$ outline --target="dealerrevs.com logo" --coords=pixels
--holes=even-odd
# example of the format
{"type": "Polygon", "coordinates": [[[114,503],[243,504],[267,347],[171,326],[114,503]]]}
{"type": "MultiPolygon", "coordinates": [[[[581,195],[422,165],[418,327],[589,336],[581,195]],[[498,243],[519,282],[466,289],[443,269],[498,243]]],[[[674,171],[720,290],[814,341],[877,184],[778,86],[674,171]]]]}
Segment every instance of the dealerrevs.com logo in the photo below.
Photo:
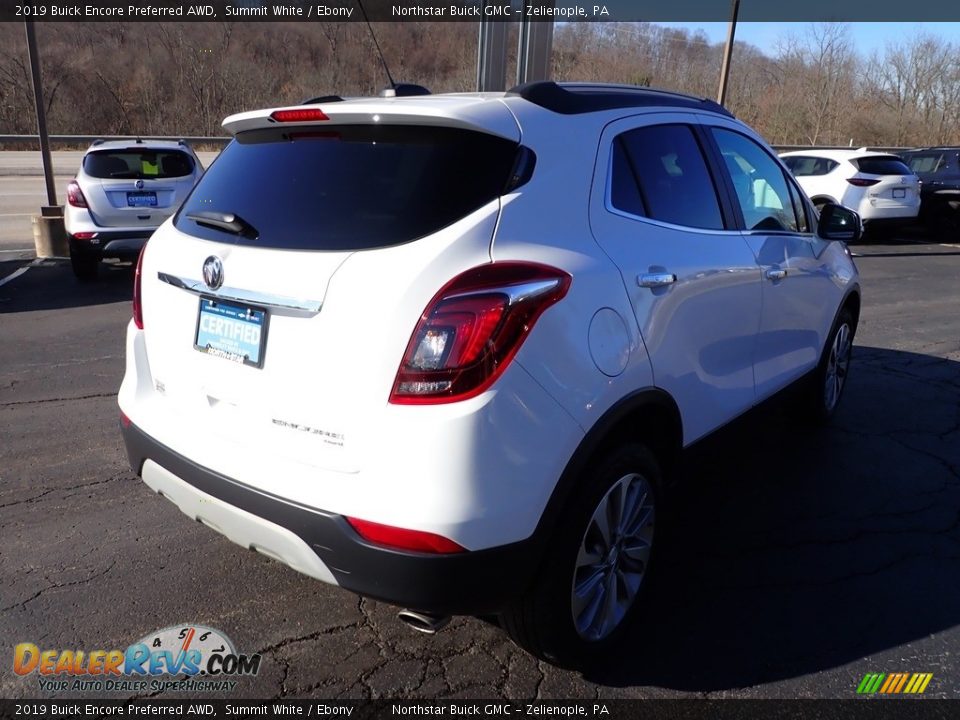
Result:
{"type": "Polygon", "coordinates": [[[43,649],[30,642],[19,643],[14,650],[14,672],[21,677],[37,673],[40,690],[46,691],[105,691],[136,692],[166,690],[197,691],[231,691],[237,684],[236,677],[257,675],[261,660],[260,654],[238,654],[231,640],[219,630],[199,625],[182,625],[169,627],[150,634],[122,650],[43,649]]]}

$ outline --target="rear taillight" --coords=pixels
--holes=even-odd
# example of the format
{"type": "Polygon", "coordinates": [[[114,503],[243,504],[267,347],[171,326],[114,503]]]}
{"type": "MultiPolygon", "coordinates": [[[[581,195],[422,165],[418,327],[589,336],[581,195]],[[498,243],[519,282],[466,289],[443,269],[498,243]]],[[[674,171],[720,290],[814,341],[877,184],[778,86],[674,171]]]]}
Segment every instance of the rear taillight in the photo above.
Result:
{"type": "Polygon", "coordinates": [[[81,208],[87,208],[88,206],[85,198],[76,180],[72,180],[68,185],[67,190],[67,199],[70,206],[81,208]]]}
{"type": "Polygon", "coordinates": [[[72,237],[76,240],[81,240],[86,241],[94,239],[98,237],[98,232],[77,232],[72,234],[72,237]]]}
{"type": "Polygon", "coordinates": [[[142,309],[141,283],[143,259],[147,245],[146,243],[140,251],[135,271],[132,308],[133,310],[133,320],[137,328],[142,330],[144,327],[142,309]]]}
{"type": "Polygon", "coordinates": [[[847,181],[850,184],[859,187],[869,187],[878,184],[880,181],[877,179],[857,178],[856,177],[852,178],[848,178],[847,181]]]}
{"type": "Polygon", "coordinates": [[[465,548],[445,537],[432,533],[395,527],[349,517],[347,521],[356,532],[364,539],[371,543],[395,549],[437,554],[448,554],[464,552],[465,548]]]}
{"type": "Polygon", "coordinates": [[[410,339],[389,400],[395,404],[428,404],[454,402],[476,396],[488,388],[505,369],[542,313],[565,296],[572,279],[567,273],[552,267],[524,262],[499,262],[474,268],[459,275],[439,292],[426,308],[410,339]]]}
{"type": "Polygon", "coordinates": [[[303,109],[278,110],[271,113],[270,118],[278,122],[296,122],[319,121],[329,120],[329,117],[318,108],[307,108],[303,109]]]}

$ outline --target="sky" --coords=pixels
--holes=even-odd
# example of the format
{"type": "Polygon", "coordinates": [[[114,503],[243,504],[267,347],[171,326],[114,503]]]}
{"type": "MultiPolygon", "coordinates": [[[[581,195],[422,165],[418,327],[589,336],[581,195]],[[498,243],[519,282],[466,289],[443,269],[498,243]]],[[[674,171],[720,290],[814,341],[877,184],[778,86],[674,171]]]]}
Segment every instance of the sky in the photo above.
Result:
{"type": "MultiPolygon", "coordinates": [[[[960,44],[960,23],[925,23],[855,22],[848,23],[856,50],[861,55],[868,56],[875,50],[882,52],[888,42],[903,42],[920,33],[927,33],[960,44]]],[[[783,36],[800,33],[806,23],[745,22],[737,24],[736,39],[754,45],[767,55],[775,53],[777,40],[783,36]]],[[[703,30],[712,44],[725,42],[729,23],[723,22],[691,23],[667,22],[657,22],[660,26],[682,28],[692,31],[703,30]]]]}

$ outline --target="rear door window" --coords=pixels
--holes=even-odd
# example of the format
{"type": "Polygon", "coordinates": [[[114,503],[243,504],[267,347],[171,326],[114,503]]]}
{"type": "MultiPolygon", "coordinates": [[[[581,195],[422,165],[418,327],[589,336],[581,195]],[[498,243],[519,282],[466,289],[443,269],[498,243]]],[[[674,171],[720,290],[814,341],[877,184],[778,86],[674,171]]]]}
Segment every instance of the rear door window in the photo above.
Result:
{"type": "Polygon", "coordinates": [[[155,150],[131,148],[129,149],[94,151],[86,155],[83,160],[83,170],[90,177],[101,179],[160,179],[184,177],[193,174],[194,166],[192,158],[186,153],[176,150],[155,150]]]}
{"type": "Polygon", "coordinates": [[[440,127],[356,125],[319,130],[315,127],[256,130],[239,134],[209,168],[176,217],[176,228],[197,237],[224,242],[234,241],[234,235],[190,220],[189,214],[208,212],[235,214],[254,229],[242,244],[276,248],[337,251],[370,249],[401,244],[432,234],[473,212],[503,194],[518,157],[517,143],[475,131],[440,127]]]}
{"type": "Polygon", "coordinates": [[[614,140],[611,203],[615,208],[672,224],[707,229],[724,229],[724,224],[714,183],[695,135],[689,126],[677,124],[642,127],[622,134],[614,140]]]}

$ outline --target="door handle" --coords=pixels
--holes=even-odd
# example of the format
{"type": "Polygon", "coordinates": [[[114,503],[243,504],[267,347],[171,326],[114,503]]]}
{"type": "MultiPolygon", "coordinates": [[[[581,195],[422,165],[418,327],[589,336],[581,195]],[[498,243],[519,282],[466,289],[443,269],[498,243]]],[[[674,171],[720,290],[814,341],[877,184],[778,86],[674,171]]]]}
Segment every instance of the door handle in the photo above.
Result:
{"type": "Polygon", "coordinates": [[[786,269],[775,268],[771,268],[766,271],[766,276],[769,280],[776,281],[781,280],[787,277],[788,273],[786,269]]]}
{"type": "Polygon", "coordinates": [[[663,272],[656,273],[647,273],[638,275],[637,280],[639,286],[646,288],[654,288],[666,286],[675,283],[678,277],[674,274],[663,272]]]}

